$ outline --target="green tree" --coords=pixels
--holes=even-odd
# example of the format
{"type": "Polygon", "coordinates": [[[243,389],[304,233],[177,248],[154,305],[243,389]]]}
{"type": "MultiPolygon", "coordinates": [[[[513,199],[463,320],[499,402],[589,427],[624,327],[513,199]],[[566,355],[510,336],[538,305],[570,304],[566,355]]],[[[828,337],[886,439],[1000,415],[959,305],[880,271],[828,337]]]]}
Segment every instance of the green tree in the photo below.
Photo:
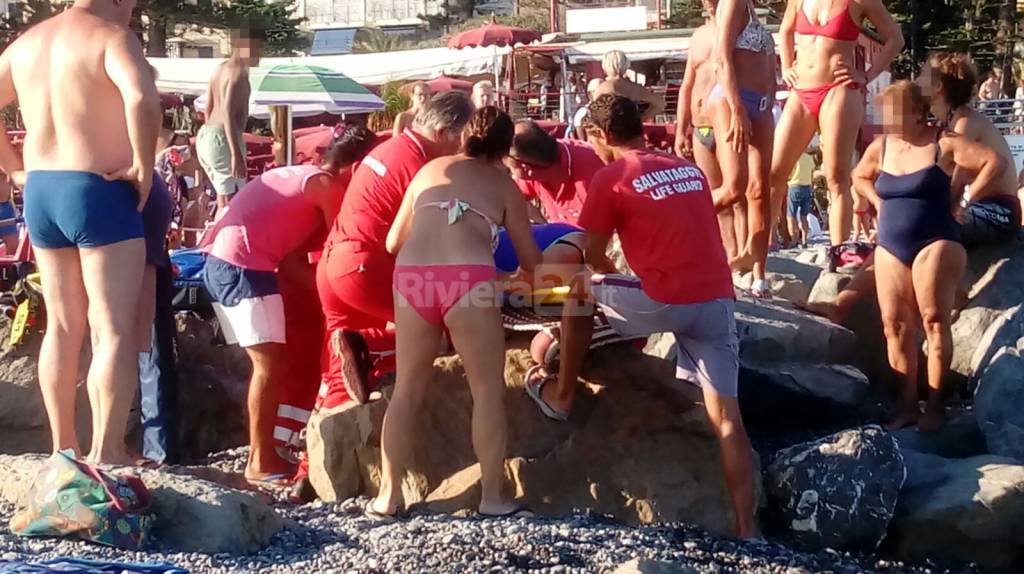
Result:
{"type": "Polygon", "coordinates": [[[291,56],[308,49],[310,44],[310,36],[299,28],[306,19],[295,17],[295,0],[232,0],[232,2],[217,6],[216,14],[219,21],[228,28],[247,25],[260,27],[266,31],[268,40],[265,51],[267,56],[291,56]]]}

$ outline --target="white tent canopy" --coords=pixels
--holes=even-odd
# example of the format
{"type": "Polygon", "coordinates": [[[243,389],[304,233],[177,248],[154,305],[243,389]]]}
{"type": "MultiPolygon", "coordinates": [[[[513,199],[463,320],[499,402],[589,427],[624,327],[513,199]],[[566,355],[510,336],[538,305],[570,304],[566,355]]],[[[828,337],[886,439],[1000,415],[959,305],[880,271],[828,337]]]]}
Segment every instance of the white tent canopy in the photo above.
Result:
{"type": "MultiPolygon", "coordinates": [[[[261,62],[261,67],[284,63],[299,63],[324,67],[341,72],[363,85],[381,85],[391,81],[403,81],[435,78],[440,75],[457,76],[494,75],[494,47],[457,49],[437,48],[377,53],[294,58],[264,58],[261,62]]],[[[223,60],[194,58],[150,58],[149,62],[159,71],[157,85],[161,91],[194,95],[201,95],[206,92],[208,81],[215,68],[223,60]]],[[[507,53],[509,48],[498,49],[499,54],[507,53]]]]}
{"type": "MultiPolygon", "coordinates": [[[[567,48],[566,53],[572,65],[589,62],[599,62],[606,53],[612,50],[622,50],[631,61],[640,61],[658,59],[666,59],[672,61],[686,61],[690,41],[690,37],[671,37],[598,41],[590,41],[567,48]]],[[[781,38],[776,32],[773,37],[778,47],[781,38]]]]}

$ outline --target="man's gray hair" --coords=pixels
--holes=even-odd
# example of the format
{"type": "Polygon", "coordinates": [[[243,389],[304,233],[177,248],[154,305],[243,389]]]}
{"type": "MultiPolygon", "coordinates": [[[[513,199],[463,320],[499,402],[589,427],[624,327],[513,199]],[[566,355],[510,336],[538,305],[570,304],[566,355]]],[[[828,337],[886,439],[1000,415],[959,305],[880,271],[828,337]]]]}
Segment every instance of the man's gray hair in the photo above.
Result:
{"type": "Polygon", "coordinates": [[[425,102],[417,113],[413,123],[414,128],[436,132],[442,130],[461,132],[469,122],[475,110],[474,106],[468,95],[458,91],[452,90],[437,94],[425,102]]]}
{"type": "Polygon", "coordinates": [[[620,50],[613,50],[606,53],[602,60],[602,68],[606,76],[624,77],[630,66],[630,62],[625,53],[620,50]]]}

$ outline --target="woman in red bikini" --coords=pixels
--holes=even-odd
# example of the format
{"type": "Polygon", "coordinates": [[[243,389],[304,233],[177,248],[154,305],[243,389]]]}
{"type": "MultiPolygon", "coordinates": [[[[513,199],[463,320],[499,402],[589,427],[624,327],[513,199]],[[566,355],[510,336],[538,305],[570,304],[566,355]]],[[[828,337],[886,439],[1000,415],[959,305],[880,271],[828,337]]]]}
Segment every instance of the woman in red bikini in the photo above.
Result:
{"type": "Polygon", "coordinates": [[[499,240],[499,224],[506,228],[522,269],[532,273],[542,257],[531,232],[526,201],[502,163],[512,144],[515,127],[509,115],[490,105],[475,112],[466,131],[462,154],[436,159],[425,165],[411,182],[386,240],[387,251],[397,254],[394,278],[397,369],[395,391],[388,408],[382,433],[382,475],[379,495],[367,506],[366,515],[376,521],[392,517],[402,506],[402,479],[414,449],[415,421],[446,328],[463,361],[473,399],[472,441],[481,469],[480,515],[509,517],[523,511],[503,494],[506,429],[504,405],[504,341],[494,253],[499,240]]]}
{"type": "Polygon", "coordinates": [[[816,132],[821,134],[824,170],[829,191],[829,231],[831,244],[835,246],[847,240],[852,224],[851,160],[864,115],[864,87],[885,70],[904,45],[901,30],[880,0],[789,0],[780,30],[780,54],[783,80],[792,90],[777,125],[771,174],[773,221],[777,218],[787,194],[787,180],[794,166],[816,132]],[[884,40],[883,46],[866,72],[855,68],[855,55],[861,24],[865,20],[869,21],[884,40]]]}

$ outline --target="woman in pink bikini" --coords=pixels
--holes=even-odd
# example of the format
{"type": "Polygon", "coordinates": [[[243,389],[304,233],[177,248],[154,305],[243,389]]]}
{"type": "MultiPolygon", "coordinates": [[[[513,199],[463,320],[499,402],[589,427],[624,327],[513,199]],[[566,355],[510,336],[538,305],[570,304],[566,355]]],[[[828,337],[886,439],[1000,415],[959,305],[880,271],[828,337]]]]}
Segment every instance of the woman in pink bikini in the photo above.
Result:
{"type": "Polygon", "coordinates": [[[473,397],[472,441],[480,464],[482,493],[478,512],[487,516],[511,516],[524,511],[503,494],[506,429],[504,406],[504,335],[500,314],[500,295],[493,252],[497,245],[499,225],[506,227],[522,269],[531,273],[543,258],[533,238],[527,211],[527,203],[502,163],[512,144],[515,124],[507,114],[490,105],[476,111],[465,132],[462,154],[436,159],[425,165],[412,180],[387,239],[387,251],[397,254],[394,278],[397,369],[395,391],[388,408],[382,434],[382,475],[379,495],[367,506],[367,515],[375,520],[391,518],[403,504],[401,485],[415,439],[415,421],[445,328],[449,331],[454,346],[462,358],[473,397]]]}
{"type": "Polygon", "coordinates": [[[829,191],[829,231],[831,244],[835,246],[847,240],[852,227],[851,160],[865,111],[864,87],[887,69],[904,44],[901,30],[880,0],[789,0],[780,30],[780,55],[783,80],[792,89],[776,128],[771,174],[772,190],[772,221],[776,221],[787,195],[787,180],[801,154],[805,151],[815,132],[820,132],[823,152],[823,166],[829,191]],[[884,45],[874,58],[870,69],[865,72],[856,68],[856,50],[863,20],[870,22],[883,39],[884,45]]]}

